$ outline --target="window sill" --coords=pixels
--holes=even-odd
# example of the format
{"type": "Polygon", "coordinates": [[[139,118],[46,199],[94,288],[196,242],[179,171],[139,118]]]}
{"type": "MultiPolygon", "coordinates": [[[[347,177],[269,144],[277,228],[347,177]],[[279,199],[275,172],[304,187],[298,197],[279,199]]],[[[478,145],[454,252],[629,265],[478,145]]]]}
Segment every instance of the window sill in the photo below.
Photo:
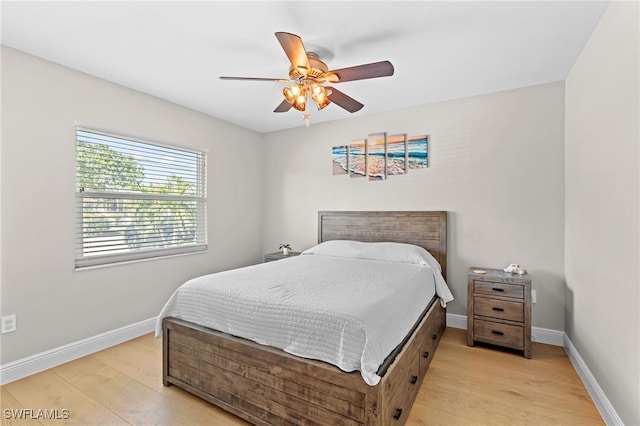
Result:
{"type": "Polygon", "coordinates": [[[153,261],[176,257],[195,255],[208,253],[208,245],[204,245],[199,248],[187,251],[167,253],[161,255],[156,253],[147,253],[150,255],[137,258],[131,258],[119,260],[115,258],[108,260],[102,258],[103,262],[99,263],[91,263],[84,265],[77,265],[78,261],[84,263],[84,259],[80,260],[76,260],[76,264],[74,268],[75,271],[81,271],[126,265],[150,261],[153,261]]]}

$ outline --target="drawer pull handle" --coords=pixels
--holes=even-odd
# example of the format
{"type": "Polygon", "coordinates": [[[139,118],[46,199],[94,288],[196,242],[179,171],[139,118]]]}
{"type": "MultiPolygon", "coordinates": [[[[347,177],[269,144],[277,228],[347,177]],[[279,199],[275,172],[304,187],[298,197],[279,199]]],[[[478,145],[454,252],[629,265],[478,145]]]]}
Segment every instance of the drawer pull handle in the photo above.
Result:
{"type": "Polygon", "coordinates": [[[493,291],[500,292],[504,292],[504,289],[502,288],[494,288],[496,287],[492,288],[493,291]]]}
{"type": "Polygon", "coordinates": [[[492,308],[494,311],[503,312],[504,312],[504,309],[499,307],[494,307],[492,308]]]}
{"type": "Polygon", "coordinates": [[[501,331],[493,330],[492,331],[493,334],[502,336],[505,334],[501,331]]]}
{"type": "Polygon", "coordinates": [[[412,376],[410,382],[412,384],[416,384],[418,379],[418,376],[412,376]]]}
{"type": "Polygon", "coordinates": [[[432,336],[432,340],[436,340],[437,338],[437,334],[433,334],[432,336]]]}
{"type": "Polygon", "coordinates": [[[429,352],[424,352],[423,354],[423,358],[428,358],[429,356],[429,352]]]}
{"type": "Polygon", "coordinates": [[[401,416],[402,412],[402,410],[401,408],[397,408],[395,411],[393,418],[396,420],[399,420],[401,416]]]}

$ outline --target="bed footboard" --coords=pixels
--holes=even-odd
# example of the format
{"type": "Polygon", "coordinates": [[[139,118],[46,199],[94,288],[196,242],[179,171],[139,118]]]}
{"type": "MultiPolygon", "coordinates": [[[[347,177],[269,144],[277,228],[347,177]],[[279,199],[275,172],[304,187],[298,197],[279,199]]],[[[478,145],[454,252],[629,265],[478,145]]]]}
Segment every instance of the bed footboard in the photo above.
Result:
{"type": "Polygon", "coordinates": [[[346,373],[336,367],[323,362],[300,358],[279,350],[173,318],[163,319],[163,384],[178,386],[256,425],[297,425],[306,424],[387,426],[388,425],[404,425],[445,327],[445,309],[435,302],[377,386],[369,386],[363,381],[359,372],[346,373]]]}

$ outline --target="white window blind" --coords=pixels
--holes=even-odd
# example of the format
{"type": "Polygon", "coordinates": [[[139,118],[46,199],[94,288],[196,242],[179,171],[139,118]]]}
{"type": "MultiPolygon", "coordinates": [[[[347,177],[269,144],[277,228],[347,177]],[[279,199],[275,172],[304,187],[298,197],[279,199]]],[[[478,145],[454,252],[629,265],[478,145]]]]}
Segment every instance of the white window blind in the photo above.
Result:
{"type": "Polygon", "coordinates": [[[76,255],[75,266],[78,268],[207,250],[206,214],[206,153],[173,146],[162,145],[84,128],[76,127],[76,180],[77,186],[76,255]]]}

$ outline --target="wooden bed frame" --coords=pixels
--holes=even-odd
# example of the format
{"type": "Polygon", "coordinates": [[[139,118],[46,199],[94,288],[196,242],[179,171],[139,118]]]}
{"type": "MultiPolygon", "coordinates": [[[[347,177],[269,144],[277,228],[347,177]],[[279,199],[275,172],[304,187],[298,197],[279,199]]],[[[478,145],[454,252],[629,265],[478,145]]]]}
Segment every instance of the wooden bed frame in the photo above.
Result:
{"type": "MultiPolygon", "coordinates": [[[[445,327],[445,310],[436,299],[376,387],[367,385],[358,371],[347,373],[330,364],[296,357],[278,349],[262,345],[174,318],[164,318],[163,323],[163,383],[180,387],[256,425],[358,425],[385,426],[405,423],[445,327]]],[[[406,242],[424,247],[440,262],[444,276],[446,272],[446,232],[447,215],[445,211],[387,212],[323,211],[318,214],[318,241],[348,239],[371,242],[380,241],[406,242]]]]}

